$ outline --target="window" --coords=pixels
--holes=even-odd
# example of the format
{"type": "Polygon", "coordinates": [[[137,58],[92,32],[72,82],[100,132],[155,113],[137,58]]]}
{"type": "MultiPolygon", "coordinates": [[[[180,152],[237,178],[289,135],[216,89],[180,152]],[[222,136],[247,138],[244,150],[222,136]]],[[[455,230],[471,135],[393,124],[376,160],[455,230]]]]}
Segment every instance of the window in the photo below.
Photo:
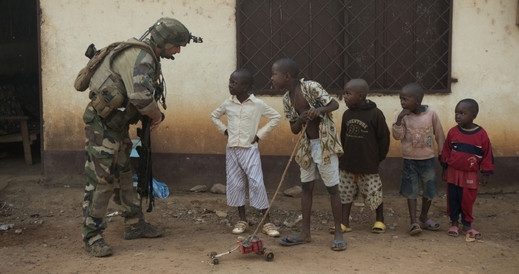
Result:
{"type": "Polygon", "coordinates": [[[301,77],[318,81],[331,93],[341,94],[345,83],[350,79],[363,78],[369,83],[371,92],[384,93],[395,93],[407,83],[418,82],[429,92],[444,93],[450,92],[451,79],[450,75],[451,67],[450,63],[452,0],[349,0],[237,0],[238,67],[249,69],[255,76],[255,84],[252,90],[257,94],[281,94],[272,89],[270,82],[271,66],[277,59],[287,57],[297,61],[301,70],[301,77]]]}
{"type": "Polygon", "coordinates": [[[37,13],[36,15],[37,3],[35,0],[13,0],[9,1],[1,0],[0,33],[0,43],[7,43],[19,41],[24,41],[28,40],[32,42],[37,42],[37,38],[38,34],[35,26],[37,26],[37,13]]]}

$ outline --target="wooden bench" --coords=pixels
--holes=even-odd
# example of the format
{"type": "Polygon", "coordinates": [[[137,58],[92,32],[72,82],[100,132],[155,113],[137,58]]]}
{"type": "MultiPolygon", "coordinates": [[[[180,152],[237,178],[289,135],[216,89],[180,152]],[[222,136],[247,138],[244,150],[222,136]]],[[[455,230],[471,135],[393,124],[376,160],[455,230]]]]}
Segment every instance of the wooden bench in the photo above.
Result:
{"type": "Polygon", "coordinates": [[[27,121],[29,117],[25,116],[0,116],[0,120],[16,120],[20,121],[20,127],[21,131],[20,133],[16,133],[5,135],[0,135],[0,143],[23,142],[24,154],[25,161],[28,166],[33,164],[32,158],[31,147],[32,142],[36,140],[40,130],[33,130],[29,131],[27,121]]]}

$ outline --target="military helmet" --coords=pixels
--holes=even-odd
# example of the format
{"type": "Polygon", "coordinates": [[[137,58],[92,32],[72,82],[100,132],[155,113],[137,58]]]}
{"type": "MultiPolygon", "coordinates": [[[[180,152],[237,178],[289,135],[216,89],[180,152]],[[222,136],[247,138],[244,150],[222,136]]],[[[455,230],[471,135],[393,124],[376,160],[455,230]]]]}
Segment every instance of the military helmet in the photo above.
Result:
{"type": "Polygon", "coordinates": [[[163,17],[158,20],[149,30],[152,40],[160,47],[166,49],[172,48],[174,46],[185,46],[189,41],[190,37],[190,33],[186,27],[179,21],[173,18],[163,17]]]}

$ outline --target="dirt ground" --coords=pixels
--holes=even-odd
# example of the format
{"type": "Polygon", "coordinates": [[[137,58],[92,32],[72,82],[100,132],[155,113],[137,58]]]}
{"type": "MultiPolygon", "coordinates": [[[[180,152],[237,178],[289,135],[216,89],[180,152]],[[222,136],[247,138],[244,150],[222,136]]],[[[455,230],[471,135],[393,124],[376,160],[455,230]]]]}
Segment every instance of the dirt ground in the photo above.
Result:
{"type": "MultiPolygon", "coordinates": [[[[352,232],[344,234],[348,247],[346,251],[336,252],[330,249],[333,238],[327,231],[332,222],[328,195],[315,195],[312,216],[312,243],[289,247],[278,245],[279,239],[259,234],[268,252],[274,252],[274,261],[266,261],[263,255],[243,254],[237,251],[219,258],[219,264],[214,266],[208,254],[212,252],[223,253],[237,246],[236,235],[231,234],[231,225],[237,221],[237,213],[225,204],[225,195],[171,191],[169,197],[163,200],[157,199],[153,212],[146,214],[146,218],[152,223],[165,228],[165,237],[154,239],[123,240],[122,217],[107,217],[110,225],[104,234],[106,241],[113,247],[114,255],[106,258],[95,258],[86,252],[79,232],[82,222],[81,202],[84,190],[77,184],[55,183],[51,186],[43,184],[39,179],[37,165],[17,172],[4,160],[0,159],[0,195],[0,224],[14,224],[13,228],[0,232],[0,273],[233,273],[459,273],[516,273],[519,266],[519,193],[499,193],[479,195],[474,209],[476,221],[473,226],[483,234],[482,241],[466,242],[463,236],[451,237],[446,234],[449,222],[445,212],[445,198],[441,197],[433,202],[430,217],[442,224],[441,231],[425,231],[417,236],[408,236],[409,223],[406,200],[391,192],[385,193],[385,222],[388,227],[387,232],[382,234],[369,233],[375,217],[374,212],[355,205],[352,211],[352,232]],[[226,212],[227,216],[223,218],[216,215],[216,211],[226,212]]],[[[295,220],[300,213],[300,199],[281,196],[277,196],[271,210],[271,219],[280,229],[282,235],[297,235],[301,223],[290,229],[282,224],[295,220]]],[[[257,211],[247,208],[249,221],[257,224],[261,217],[257,211]]],[[[252,232],[258,225],[253,225],[248,232],[252,232]]],[[[111,204],[108,213],[115,211],[111,204]]]]}

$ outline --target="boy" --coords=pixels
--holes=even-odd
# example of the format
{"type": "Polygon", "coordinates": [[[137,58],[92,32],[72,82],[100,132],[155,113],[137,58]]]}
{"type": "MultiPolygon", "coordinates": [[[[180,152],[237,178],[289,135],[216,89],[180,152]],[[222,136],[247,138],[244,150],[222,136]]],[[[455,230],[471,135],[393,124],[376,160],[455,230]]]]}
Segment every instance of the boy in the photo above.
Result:
{"type": "Polygon", "coordinates": [[[486,132],[483,128],[473,122],[477,115],[479,110],[477,102],[472,99],[464,99],[459,102],[455,109],[455,118],[457,125],[449,130],[443,149],[441,161],[444,169],[443,179],[447,181],[447,213],[450,217],[452,224],[447,233],[451,236],[458,236],[459,215],[461,214],[462,230],[468,237],[477,239],[481,238],[481,234],[470,226],[474,219],[472,215],[473,205],[476,199],[478,188],[478,170],[483,174],[480,184],[484,186],[488,183],[489,175],[493,173],[494,166],[491,146],[490,141],[486,132]]]}
{"type": "Polygon", "coordinates": [[[277,61],[273,64],[271,80],[275,89],[287,89],[283,101],[285,117],[289,120],[292,133],[297,134],[304,130],[295,159],[300,166],[302,187],[302,196],[301,200],[302,210],[302,230],[300,236],[287,236],[281,240],[280,244],[289,246],[311,242],[310,227],[310,217],[314,184],[314,180],[321,178],[326,186],[330,195],[335,227],[334,240],[331,250],[338,251],[345,250],[346,246],[341,229],[341,206],[338,188],[339,179],[338,164],[338,157],[343,153],[331,112],[337,109],[339,105],[324,89],[319,83],[298,78],[299,70],[296,61],[286,58],[277,61]]]}
{"type": "Polygon", "coordinates": [[[369,88],[367,82],[362,79],[352,79],[345,86],[345,102],[348,109],[344,113],[342,118],[341,139],[343,150],[349,152],[340,158],[340,179],[339,188],[342,205],[342,223],[347,231],[351,231],[349,224],[349,219],[352,203],[357,197],[360,191],[366,205],[376,212],[376,221],[371,231],[375,233],[383,233],[386,229],[384,222],[382,192],[382,183],[378,173],[379,163],[385,159],[389,149],[390,139],[390,134],[384,115],[374,102],[366,99],[369,88]]]}
{"type": "Polygon", "coordinates": [[[410,218],[411,226],[409,231],[410,235],[417,235],[422,232],[422,228],[435,231],[441,228],[439,224],[428,218],[428,212],[433,198],[437,196],[435,161],[435,155],[433,139],[434,137],[438,146],[438,152],[442,149],[445,139],[443,130],[438,116],[435,110],[428,106],[421,104],[424,94],[423,88],[418,83],[410,83],[402,88],[400,92],[400,101],[403,109],[398,115],[396,121],[392,126],[393,136],[396,140],[401,140],[404,162],[403,173],[401,179],[400,194],[407,198],[410,218]],[[419,217],[420,225],[416,219],[416,214],[417,200],[419,193],[419,185],[421,185],[423,192],[421,213],[419,217]]]}
{"type": "MultiPolygon", "coordinates": [[[[241,234],[248,230],[249,225],[245,213],[246,186],[248,181],[250,205],[255,208],[260,209],[264,215],[269,207],[268,199],[263,179],[258,142],[266,137],[268,133],[274,129],[281,120],[280,114],[252,94],[248,95],[248,90],[252,85],[254,80],[252,74],[247,69],[239,69],[231,74],[229,82],[229,89],[231,96],[211,114],[211,119],[221,133],[228,137],[226,152],[226,166],[227,182],[226,189],[227,205],[238,208],[240,221],[236,222],[232,234],[241,234]],[[258,130],[261,117],[271,120],[258,130]],[[222,115],[227,115],[228,125],[224,124],[221,119],[222,115]]],[[[271,223],[267,213],[262,231],[269,236],[278,237],[279,233],[275,225],[271,223]]]]}

